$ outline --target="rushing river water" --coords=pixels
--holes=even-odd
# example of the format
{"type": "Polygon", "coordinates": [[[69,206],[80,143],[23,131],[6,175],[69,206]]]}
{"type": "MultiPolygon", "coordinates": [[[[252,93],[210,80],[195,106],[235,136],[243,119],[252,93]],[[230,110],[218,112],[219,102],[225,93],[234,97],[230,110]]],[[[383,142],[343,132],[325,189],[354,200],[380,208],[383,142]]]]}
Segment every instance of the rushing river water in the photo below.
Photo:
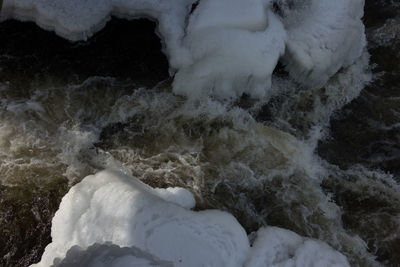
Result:
{"type": "Polygon", "coordinates": [[[308,90],[295,84],[279,66],[275,71],[271,95],[259,102],[244,96],[234,104],[209,99],[194,101],[172,94],[167,61],[161,50],[160,39],[154,34],[155,24],[145,20],[129,21],[114,19],[100,32],[86,42],[68,42],[29,23],[5,21],[0,26],[0,266],[24,266],[39,261],[45,247],[50,241],[51,220],[62,198],[70,187],[87,175],[106,168],[119,169],[134,175],[150,185],[159,187],[180,186],[189,189],[196,197],[198,209],[215,208],[230,211],[249,233],[266,224],[290,229],[301,235],[323,240],[347,256],[352,265],[369,266],[380,264],[397,267],[400,263],[400,72],[399,35],[400,23],[400,5],[395,1],[366,1],[364,21],[369,44],[367,52],[352,66],[339,72],[322,89],[308,90]]]}

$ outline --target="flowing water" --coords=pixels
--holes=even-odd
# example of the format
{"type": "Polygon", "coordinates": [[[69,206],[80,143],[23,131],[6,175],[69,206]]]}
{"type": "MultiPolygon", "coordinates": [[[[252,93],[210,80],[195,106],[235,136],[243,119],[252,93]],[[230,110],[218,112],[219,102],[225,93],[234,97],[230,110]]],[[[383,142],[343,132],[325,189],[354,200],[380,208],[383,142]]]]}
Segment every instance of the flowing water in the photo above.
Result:
{"type": "Polygon", "coordinates": [[[398,41],[400,5],[392,1],[367,1],[365,21],[369,43],[368,50],[354,65],[339,72],[323,88],[312,90],[300,87],[279,66],[275,71],[271,92],[265,99],[256,101],[244,95],[238,102],[221,102],[210,98],[194,101],[172,94],[167,61],[161,50],[160,39],[154,34],[155,24],[146,20],[128,21],[113,19],[106,27],[87,42],[70,43],[29,23],[6,21],[0,25],[0,266],[24,266],[39,261],[44,248],[50,241],[51,220],[63,196],[69,188],[87,175],[106,168],[121,169],[156,187],[181,186],[193,192],[197,201],[197,209],[216,208],[232,212],[249,233],[266,224],[286,228],[302,235],[323,240],[346,255],[353,265],[370,266],[381,264],[396,266],[400,263],[400,132],[399,45],[398,41]]]}

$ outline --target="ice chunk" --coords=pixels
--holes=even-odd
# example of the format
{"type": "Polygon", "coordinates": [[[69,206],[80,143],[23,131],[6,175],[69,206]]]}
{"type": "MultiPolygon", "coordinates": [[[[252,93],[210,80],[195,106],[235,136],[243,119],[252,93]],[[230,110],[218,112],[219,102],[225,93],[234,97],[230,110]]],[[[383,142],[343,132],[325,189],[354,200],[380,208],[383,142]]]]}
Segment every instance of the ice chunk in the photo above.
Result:
{"type": "Polygon", "coordinates": [[[240,266],[245,260],[249,247],[249,242],[244,230],[232,215],[221,211],[213,210],[193,212],[159,197],[160,190],[156,191],[135,178],[113,171],[104,171],[92,176],[88,176],[81,182],[73,187],[63,199],[57,212],[52,222],[52,243],[47,246],[41,261],[37,266],[50,266],[56,258],[64,258],[68,250],[73,246],[78,245],[84,249],[96,243],[111,242],[119,246],[130,247],[134,246],[162,260],[170,261],[176,266],[240,266]]]}
{"type": "Polygon", "coordinates": [[[279,2],[282,9],[284,23],[288,33],[287,49],[283,60],[290,75],[298,81],[308,86],[318,87],[323,86],[326,81],[342,67],[346,67],[355,62],[361,55],[366,43],[364,31],[364,26],[362,22],[364,0],[302,0],[298,1],[286,0],[280,0],[279,2]]]}
{"type": "Polygon", "coordinates": [[[350,266],[345,256],[334,250],[326,244],[320,241],[301,237],[293,232],[283,229],[275,227],[268,227],[258,230],[256,239],[253,245],[245,266],[252,267],[277,266],[311,266],[319,267],[322,266],[326,267],[331,266],[350,266]]]}
{"type": "MultiPolygon", "coordinates": [[[[269,11],[261,14],[257,14],[253,22],[243,23],[249,17],[236,15],[239,10],[229,10],[230,14],[223,13],[229,18],[224,21],[220,20],[223,26],[216,26],[216,20],[206,23],[207,13],[213,18],[215,10],[207,10],[202,4],[209,1],[201,1],[197,10],[202,13],[198,16],[196,12],[190,21],[183,44],[190,52],[192,60],[187,64],[182,65],[178,70],[173,84],[175,93],[186,95],[190,97],[198,97],[202,95],[215,95],[222,99],[240,97],[244,92],[252,96],[258,98],[264,97],[271,85],[271,76],[279,58],[284,53],[286,35],[283,24],[275,14],[269,11]],[[265,30],[257,27],[265,24],[268,25],[265,30]],[[257,29],[261,31],[252,31],[257,29]]],[[[247,14],[245,7],[240,10],[247,14]]]]}

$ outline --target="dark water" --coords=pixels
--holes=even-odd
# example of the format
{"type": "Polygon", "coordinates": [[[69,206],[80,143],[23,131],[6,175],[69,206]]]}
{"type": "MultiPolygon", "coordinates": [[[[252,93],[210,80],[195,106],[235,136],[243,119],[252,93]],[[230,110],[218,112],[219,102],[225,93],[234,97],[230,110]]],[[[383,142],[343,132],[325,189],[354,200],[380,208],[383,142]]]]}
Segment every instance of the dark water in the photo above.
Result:
{"type": "MultiPolygon", "coordinates": [[[[371,266],[370,254],[377,256],[378,262],[397,267],[400,263],[400,234],[399,230],[400,196],[396,186],[379,177],[392,174],[395,180],[400,180],[400,60],[398,36],[394,35],[400,24],[399,5],[393,1],[366,1],[365,22],[374,79],[359,96],[333,115],[329,135],[318,143],[317,151],[328,171],[321,183],[304,178],[305,174],[290,170],[290,161],[276,149],[264,144],[264,140],[281,139],[283,143],[293,140],[286,135],[254,124],[251,117],[267,126],[274,126],[282,100],[279,96],[259,108],[252,109],[254,102],[245,97],[227,108],[214,104],[203,109],[215,108],[213,115],[202,111],[189,115],[183,99],[169,92],[168,63],[161,51],[160,39],[154,34],[155,24],[145,20],[129,21],[113,19],[106,27],[87,42],[71,43],[40,29],[33,24],[7,21],[0,24],[0,95],[1,99],[0,152],[1,165],[0,204],[0,266],[24,266],[39,261],[45,247],[51,241],[50,234],[51,220],[62,197],[72,185],[84,177],[112,164],[118,164],[152,186],[185,186],[195,194],[198,204],[197,209],[220,208],[233,213],[249,233],[266,224],[287,228],[302,235],[322,239],[347,255],[353,265],[371,266]],[[369,253],[356,251],[357,235],[367,243],[369,253]],[[330,217],[324,214],[328,208],[341,214],[330,217]],[[160,80],[165,82],[151,90],[160,80]],[[325,210],[316,208],[321,203],[325,210]]],[[[283,126],[276,127],[302,139],[311,132],[315,123],[306,116],[310,106],[308,101],[300,101],[294,105],[297,116],[290,114],[287,120],[288,130],[283,126]]],[[[279,68],[274,73],[279,77],[286,78],[286,73],[279,68]]]]}
{"type": "Polygon", "coordinates": [[[356,164],[361,164],[373,168],[378,168],[391,173],[399,180],[400,176],[400,138],[399,134],[400,90],[400,56],[399,52],[400,40],[398,36],[394,36],[388,45],[383,46],[379,44],[384,37],[378,37],[375,31],[389,21],[393,22],[393,27],[399,27],[400,8],[393,5],[388,1],[367,1],[365,22],[369,44],[368,48],[371,55],[371,62],[375,76],[374,80],[362,91],[360,96],[334,115],[331,124],[331,132],[330,139],[319,145],[319,154],[329,161],[343,168],[356,164]],[[329,149],[335,147],[337,149],[329,149]]]}
{"type": "MultiPolygon", "coordinates": [[[[7,21],[0,24],[0,84],[8,84],[9,88],[0,92],[1,97],[18,101],[23,101],[31,96],[39,86],[47,85],[52,87],[63,86],[67,84],[78,84],[93,76],[111,77],[124,88],[129,83],[129,88],[120,90],[120,94],[129,93],[132,87],[152,87],[168,77],[168,63],[161,50],[160,40],[154,33],[156,24],[142,20],[130,22],[123,20],[113,19],[106,27],[87,42],[72,43],[39,28],[33,23],[23,23],[15,21],[7,21]]],[[[15,168],[7,169],[0,172],[3,177],[21,177],[13,186],[0,185],[0,266],[24,266],[39,261],[45,247],[51,241],[50,234],[51,220],[63,195],[69,189],[68,180],[63,173],[67,167],[60,163],[55,167],[60,171],[54,172],[47,166],[35,166],[28,170],[15,168]]],[[[24,161],[30,154],[24,151],[14,157],[24,161]]],[[[56,118],[50,123],[59,124],[57,109],[49,110],[56,118]]],[[[100,93],[105,93],[102,89],[105,85],[97,82],[100,93]]],[[[83,105],[91,99],[83,99],[83,105]]],[[[57,99],[57,95],[53,102],[57,106],[57,99]]],[[[106,94],[98,97],[108,98],[106,94]]]]}
{"type": "MultiPolygon", "coordinates": [[[[396,181],[400,182],[400,49],[400,38],[398,29],[400,29],[400,7],[398,1],[366,1],[364,23],[367,27],[368,49],[371,56],[370,63],[373,67],[374,79],[361,93],[356,99],[334,114],[332,118],[329,137],[319,143],[318,152],[321,157],[343,169],[348,169],[358,164],[371,169],[380,170],[393,175],[396,181]]],[[[390,266],[398,266],[400,262],[400,235],[398,221],[390,220],[391,216],[399,216],[400,212],[398,204],[391,199],[368,197],[363,193],[369,189],[359,190],[355,185],[357,181],[348,181],[345,185],[342,180],[331,179],[324,182],[326,189],[334,193],[336,202],[343,208],[343,221],[345,228],[359,234],[368,244],[370,250],[378,256],[378,260],[390,266]]]]}

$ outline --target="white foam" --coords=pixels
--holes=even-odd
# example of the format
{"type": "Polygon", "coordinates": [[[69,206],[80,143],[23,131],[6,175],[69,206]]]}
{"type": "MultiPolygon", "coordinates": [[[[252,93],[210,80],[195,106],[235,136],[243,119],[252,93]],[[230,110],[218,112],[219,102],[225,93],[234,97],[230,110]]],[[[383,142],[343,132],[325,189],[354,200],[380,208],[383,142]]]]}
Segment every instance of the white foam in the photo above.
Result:
{"type": "Polygon", "coordinates": [[[164,51],[169,59],[172,74],[176,73],[173,88],[175,93],[193,97],[211,94],[223,99],[240,97],[244,92],[258,99],[266,96],[271,86],[271,76],[278,61],[286,49],[283,59],[290,74],[293,78],[307,86],[320,87],[341,68],[349,66],[359,57],[365,44],[364,27],[361,21],[364,0],[309,0],[293,1],[285,0],[275,1],[282,9],[282,19],[272,12],[272,0],[222,0],[218,1],[201,0],[192,14],[191,9],[195,0],[176,0],[172,1],[154,0],[90,0],[86,1],[74,0],[4,0],[1,20],[12,18],[35,21],[38,25],[71,40],[84,40],[103,27],[112,15],[130,19],[141,17],[147,17],[158,21],[158,30],[165,45],[164,51]]]}

